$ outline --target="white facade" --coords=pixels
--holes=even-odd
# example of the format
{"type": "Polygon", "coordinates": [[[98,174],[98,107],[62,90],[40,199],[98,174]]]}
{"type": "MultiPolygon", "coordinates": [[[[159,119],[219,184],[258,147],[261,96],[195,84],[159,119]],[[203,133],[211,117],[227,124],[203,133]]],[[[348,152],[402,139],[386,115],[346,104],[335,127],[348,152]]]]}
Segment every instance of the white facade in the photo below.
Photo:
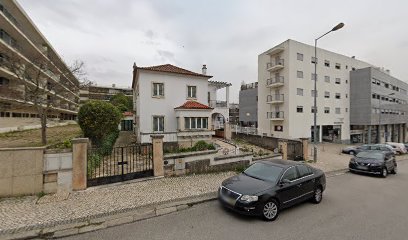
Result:
{"type": "MultiPolygon", "coordinates": [[[[262,135],[294,139],[299,138],[310,138],[313,124],[313,116],[312,109],[314,102],[312,91],[314,87],[313,73],[315,64],[311,62],[314,55],[314,46],[307,45],[293,40],[288,40],[257,56],[258,58],[258,132],[262,135]]],[[[319,141],[324,137],[323,130],[329,128],[334,141],[348,141],[350,137],[350,120],[349,116],[350,106],[350,71],[357,69],[371,66],[372,65],[350,57],[317,48],[317,124],[319,131],[319,141]]]]}

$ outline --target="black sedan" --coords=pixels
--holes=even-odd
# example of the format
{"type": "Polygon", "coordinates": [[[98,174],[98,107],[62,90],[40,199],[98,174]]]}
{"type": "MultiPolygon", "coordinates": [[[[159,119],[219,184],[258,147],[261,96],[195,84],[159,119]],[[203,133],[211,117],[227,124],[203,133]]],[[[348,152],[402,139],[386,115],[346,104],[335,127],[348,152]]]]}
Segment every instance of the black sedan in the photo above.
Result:
{"type": "Polygon", "coordinates": [[[320,170],[312,167],[306,164],[288,160],[265,160],[258,161],[250,166],[242,173],[225,180],[220,187],[218,193],[218,198],[222,205],[237,212],[247,215],[251,215],[262,216],[265,220],[272,221],[276,219],[281,209],[289,207],[306,200],[311,200],[315,203],[320,203],[326,186],[326,181],[325,174],[320,170]]]}
{"type": "Polygon", "coordinates": [[[397,174],[397,165],[394,154],[390,152],[380,151],[367,151],[365,152],[361,152],[351,159],[349,163],[349,168],[350,172],[368,173],[380,175],[385,178],[390,173],[397,174]]]}

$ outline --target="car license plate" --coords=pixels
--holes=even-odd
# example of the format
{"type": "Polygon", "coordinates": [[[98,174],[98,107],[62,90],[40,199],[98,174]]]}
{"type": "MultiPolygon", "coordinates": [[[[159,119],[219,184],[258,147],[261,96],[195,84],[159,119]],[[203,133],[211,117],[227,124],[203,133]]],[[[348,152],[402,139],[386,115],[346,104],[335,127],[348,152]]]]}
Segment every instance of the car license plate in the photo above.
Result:
{"type": "Polygon", "coordinates": [[[235,204],[235,199],[225,196],[223,198],[225,202],[229,204],[230,205],[234,206],[235,204]]]}
{"type": "Polygon", "coordinates": [[[357,166],[358,169],[362,170],[366,170],[369,168],[365,166],[357,166]]]}

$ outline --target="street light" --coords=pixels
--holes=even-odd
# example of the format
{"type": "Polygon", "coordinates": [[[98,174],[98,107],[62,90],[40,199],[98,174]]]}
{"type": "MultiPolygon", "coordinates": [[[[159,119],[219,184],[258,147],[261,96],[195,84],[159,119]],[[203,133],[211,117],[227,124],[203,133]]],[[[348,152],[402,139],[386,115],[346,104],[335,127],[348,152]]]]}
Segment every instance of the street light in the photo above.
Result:
{"type": "MultiPolygon", "coordinates": [[[[378,134],[378,143],[381,143],[381,113],[382,115],[381,106],[381,95],[378,100],[379,100],[379,119],[378,134]]],[[[391,93],[386,96],[389,96],[396,95],[394,94],[396,93],[391,93]]]]}
{"type": "Polygon", "coordinates": [[[340,29],[344,26],[344,23],[339,23],[329,31],[326,33],[315,39],[315,45],[314,68],[314,117],[313,137],[314,150],[313,159],[314,162],[318,161],[317,160],[317,42],[318,40],[331,32],[336,31],[340,29]]]}

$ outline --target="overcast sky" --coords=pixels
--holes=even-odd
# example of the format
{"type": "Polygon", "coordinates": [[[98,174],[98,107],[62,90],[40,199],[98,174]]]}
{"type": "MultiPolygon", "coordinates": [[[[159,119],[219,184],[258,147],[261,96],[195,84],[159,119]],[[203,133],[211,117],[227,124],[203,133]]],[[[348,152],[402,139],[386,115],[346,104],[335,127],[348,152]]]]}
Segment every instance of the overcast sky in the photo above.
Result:
{"type": "Polygon", "coordinates": [[[309,1],[269,0],[260,1],[240,0],[212,0],[206,1],[182,0],[18,0],[30,17],[61,56],[69,63],[76,59],[83,60],[86,64],[89,79],[101,85],[109,85],[113,83],[123,86],[130,86],[132,79],[132,66],[134,61],[139,66],[149,66],[169,63],[197,72],[201,71],[202,64],[207,64],[209,74],[214,76],[213,80],[232,82],[231,100],[237,102],[240,83],[244,81],[248,83],[257,81],[257,55],[289,38],[312,45],[315,38],[329,30],[339,22],[345,22],[345,27],[337,32],[332,33],[319,41],[320,47],[365,61],[374,65],[391,69],[391,75],[408,82],[408,13],[408,0],[348,0],[344,1],[318,0],[309,1]]]}

